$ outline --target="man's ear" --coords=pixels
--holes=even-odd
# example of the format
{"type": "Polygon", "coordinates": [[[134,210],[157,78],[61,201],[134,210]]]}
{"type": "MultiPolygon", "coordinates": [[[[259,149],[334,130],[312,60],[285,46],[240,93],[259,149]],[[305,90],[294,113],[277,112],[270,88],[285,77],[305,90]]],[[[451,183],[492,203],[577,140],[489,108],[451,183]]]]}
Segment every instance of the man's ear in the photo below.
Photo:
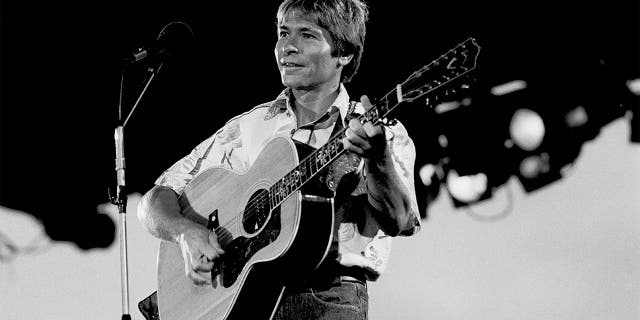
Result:
{"type": "Polygon", "coordinates": [[[353,54],[350,55],[338,57],[338,62],[337,67],[343,67],[350,63],[353,57],[353,54]]]}

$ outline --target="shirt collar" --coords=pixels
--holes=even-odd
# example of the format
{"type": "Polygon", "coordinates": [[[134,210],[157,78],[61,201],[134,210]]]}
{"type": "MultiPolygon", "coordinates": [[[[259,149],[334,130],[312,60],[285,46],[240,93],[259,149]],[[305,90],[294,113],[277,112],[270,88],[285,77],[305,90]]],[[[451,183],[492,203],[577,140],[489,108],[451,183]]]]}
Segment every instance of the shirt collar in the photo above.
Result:
{"type": "MultiPolygon", "coordinates": [[[[291,89],[289,88],[284,89],[272,103],[269,109],[268,114],[274,115],[278,112],[282,112],[287,111],[290,106],[290,101],[291,89]]],[[[350,103],[349,96],[346,89],[341,82],[339,89],[339,93],[332,105],[333,106],[337,107],[340,112],[342,119],[346,119],[347,114],[349,110],[350,103]]],[[[331,107],[327,110],[330,111],[331,107]]]]}

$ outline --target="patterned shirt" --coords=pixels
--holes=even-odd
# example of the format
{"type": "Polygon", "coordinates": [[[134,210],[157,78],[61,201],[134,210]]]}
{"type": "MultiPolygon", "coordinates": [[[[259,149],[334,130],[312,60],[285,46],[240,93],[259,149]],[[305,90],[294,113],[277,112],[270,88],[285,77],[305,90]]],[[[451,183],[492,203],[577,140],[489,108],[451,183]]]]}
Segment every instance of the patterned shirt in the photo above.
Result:
{"type": "MultiPolygon", "coordinates": [[[[350,107],[361,114],[364,110],[360,103],[350,102],[346,89],[341,84],[338,96],[325,116],[314,122],[298,127],[296,117],[290,102],[290,89],[286,89],[273,101],[259,105],[251,110],[233,118],[214,134],[194,148],[191,153],[175,163],[157,179],[156,184],[172,188],[176,193],[181,194],[190,181],[202,171],[215,167],[223,167],[239,174],[245,173],[252,165],[262,150],[265,143],[275,135],[286,135],[298,142],[317,148],[325,144],[329,139],[339,119],[347,119],[350,107]]],[[[349,222],[341,220],[338,232],[338,250],[337,259],[340,264],[347,266],[358,266],[363,268],[368,279],[376,280],[384,270],[389,259],[392,238],[384,233],[375,219],[370,215],[365,215],[363,223],[349,222]]],[[[403,230],[401,235],[407,236],[416,233],[420,228],[420,221],[415,192],[413,169],[415,158],[415,148],[406,130],[399,121],[385,130],[396,171],[408,189],[412,203],[413,226],[407,230],[403,230]]],[[[360,183],[352,195],[367,193],[364,172],[360,161],[359,171],[360,183]]]]}

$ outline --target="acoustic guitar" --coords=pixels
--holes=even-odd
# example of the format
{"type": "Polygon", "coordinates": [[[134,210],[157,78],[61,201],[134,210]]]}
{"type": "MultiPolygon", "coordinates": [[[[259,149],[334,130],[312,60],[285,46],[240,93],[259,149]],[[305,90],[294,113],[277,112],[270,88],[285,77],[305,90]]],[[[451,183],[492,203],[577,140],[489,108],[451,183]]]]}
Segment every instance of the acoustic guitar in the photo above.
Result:
{"type": "MultiPolygon", "coordinates": [[[[288,280],[315,270],[326,257],[331,245],[335,225],[332,199],[310,196],[306,197],[299,190],[320,172],[347,153],[341,143],[345,128],[332,135],[326,144],[300,159],[294,143],[289,137],[275,136],[269,140],[250,169],[245,174],[237,174],[223,168],[213,168],[204,171],[191,181],[179,198],[183,215],[206,226],[216,233],[225,253],[212,270],[213,285],[196,286],[185,276],[183,256],[177,244],[164,241],[160,243],[157,268],[159,313],[162,320],[217,319],[268,319],[273,316],[288,280]]],[[[403,102],[410,102],[448,86],[475,69],[480,47],[473,38],[469,38],[430,63],[417,70],[404,81],[374,103],[373,108],[358,116],[361,121],[384,122],[391,111],[403,102]]]]}

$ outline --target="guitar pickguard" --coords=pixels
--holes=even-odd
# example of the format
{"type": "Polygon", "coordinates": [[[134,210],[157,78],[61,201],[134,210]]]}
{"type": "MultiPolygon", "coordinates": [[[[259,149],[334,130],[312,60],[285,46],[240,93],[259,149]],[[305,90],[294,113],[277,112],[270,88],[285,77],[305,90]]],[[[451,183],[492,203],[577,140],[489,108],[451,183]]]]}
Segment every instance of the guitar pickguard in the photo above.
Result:
{"type": "Polygon", "coordinates": [[[272,243],[279,237],[281,224],[280,217],[280,207],[273,209],[270,218],[262,231],[256,235],[250,238],[241,236],[231,241],[225,248],[225,254],[220,273],[222,281],[222,285],[227,288],[232,286],[238,278],[244,267],[254,254],[272,243]]]}

